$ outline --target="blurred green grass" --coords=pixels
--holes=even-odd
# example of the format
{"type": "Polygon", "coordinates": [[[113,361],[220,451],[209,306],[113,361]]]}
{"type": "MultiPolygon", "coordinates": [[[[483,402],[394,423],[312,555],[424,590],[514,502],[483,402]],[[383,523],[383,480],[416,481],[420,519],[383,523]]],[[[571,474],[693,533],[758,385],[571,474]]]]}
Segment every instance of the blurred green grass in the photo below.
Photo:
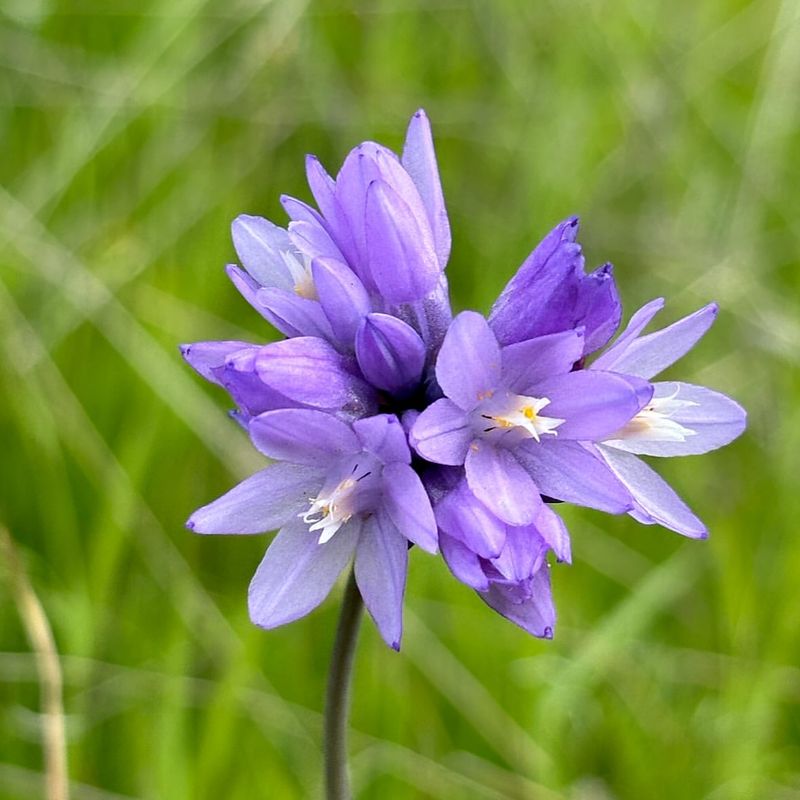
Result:
{"type": "MultiPolygon", "coordinates": [[[[658,466],[713,529],[708,543],[691,543],[632,521],[567,509],[577,563],[553,569],[560,620],[555,642],[537,642],[495,616],[433,557],[413,553],[403,651],[395,655],[366,625],[359,652],[353,720],[354,778],[363,798],[800,798],[798,464],[800,444],[800,328],[798,235],[800,231],[800,6],[787,0],[607,4],[512,0],[278,0],[274,2],[7,0],[0,9],[0,362],[2,461],[0,516],[20,545],[63,654],[71,774],[75,798],[295,798],[319,794],[319,713],[336,611],[335,598],[305,621],[268,634],[250,627],[245,588],[265,546],[265,538],[198,539],[181,527],[188,513],[252,471],[259,461],[225,413],[226,398],[188,372],[176,343],[209,338],[263,339],[272,335],[226,281],[221,267],[233,257],[227,226],[242,211],[282,220],[280,192],[306,197],[301,157],[310,150],[334,170],[350,147],[368,137],[399,147],[407,117],[420,105],[432,116],[455,241],[450,270],[454,307],[484,310],[538,238],[563,216],[580,212],[588,260],[614,261],[628,314],[646,299],[665,294],[669,320],[717,298],[724,310],[707,340],[672,373],[730,392],[750,410],[749,435],[716,455],[658,466]]],[[[36,797],[42,780],[34,662],[5,581],[0,578],[0,799],[36,797]]]]}

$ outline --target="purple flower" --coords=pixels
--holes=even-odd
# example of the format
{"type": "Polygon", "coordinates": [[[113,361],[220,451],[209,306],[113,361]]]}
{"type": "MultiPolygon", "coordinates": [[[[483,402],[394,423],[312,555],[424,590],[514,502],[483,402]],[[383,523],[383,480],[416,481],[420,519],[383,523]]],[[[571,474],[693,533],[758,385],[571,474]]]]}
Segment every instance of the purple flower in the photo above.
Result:
{"type": "Polygon", "coordinates": [[[456,578],[474,589],[486,603],[504,616],[535,636],[551,638],[555,623],[555,611],[550,590],[549,566],[546,560],[547,551],[552,549],[559,561],[571,562],[570,542],[566,527],[549,505],[542,504],[533,522],[525,526],[511,526],[496,517],[469,489],[462,470],[450,467],[440,467],[430,473],[426,482],[429,493],[434,500],[434,512],[439,530],[439,541],[443,557],[456,578]]]}
{"type": "MultiPolygon", "coordinates": [[[[704,387],[676,381],[652,382],[652,398],[631,420],[603,440],[596,450],[630,492],[635,502],[630,514],[644,524],[659,524],[691,538],[706,538],[708,530],[665,481],[637,456],[676,456],[702,454],[726,445],[742,434],[746,425],[746,412],[739,404],[722,394],[704,387]]],[[[625,330],[608,350],[596,359],[589,369],[610,371],[649,380],[668,367],[690,350],[710,327],[717,315],[718,307],[712,303],[666,328],[644,336],[640,334],[664,304],[663,299],[655,299],[636,312],[625,330]]]]}
{"type": "Polygon", "coordinates": [[[618,327],[621,317],[621,308],[611,266],[607,263],[587,276],[584,271],[584,259],[581,247],[576,241],[579,224],[578,217],[573,217],[556,226],[531,253],[505,288],[493,306],[489,318],[489,323],[499,342],[506,345],[544,335],[579,328],[584,330],[584,354],[592,353],[606,344],[618,327]]]}
{"type": "Polygon", "coordinates": [[[619,514],[630,510],[633,504],[629,492],[587,443],[599,441],[618,430],[650,401],[653,390],[646,381],[597,371],[571,371],[583,351],[583,336],[577,331],[548,335],[501,347],[485,319],[475,312],[462,312],[450,326],[436,362],[436,377],[445,396],[425,409],[412,425],[410,440],[418,454],[429,461],[449,465],[464,465],[468,489],[499,519],[512,526],[530,525],[542,511],[541,494],[619,514]]]}
{"type": "Polygon", "coordinates": [[[343,350],[352,352],[364,327],[376,327],[365,319],[372,311],[399,318],[415,333],[428,353],[438,347],[451,317],[444,269],[450,252],[450,232],[428,119],[420,109],[410,121],[402,158],[377,143],[365,142],[350,152],[334,181],[314,156],[307,157],[307,179],[320,211],[292,197],[281,198],[291,219],[287,231],[262,218],[242,214],[232,225],[233,241],[244,269],[231,265],[227,273],[242,294],[266,319],[287,336],[312,336],[324,338],[343,350]]]}
{"type": "Polygon", "coordinates": [[[232,235],[242,267],[230,266],[227,272],[246,299],[288,339],[264,345],[236,341],[200,342],[182,347],[183,356],[204,378],[228,390],[236,405],[235,416],[259,450],[275,462],[191,516],[188,526],[201,533],[258,533],[280,528],[252,581],[249,598],[251,619],[267,629],[300,618],[323,601],[343,568],[353,559],[357,586],[385,641],[399,648],[409,546],[441,552],[451,571],[496,611],[537,637],[552,637],[555,619],[547,554],[552,551],[558,561],[571,562],[570,536],[550,501],[565,501],[666,526],[695,539],[707,535],[706,527],[640,457],[703,453],[730,442],[744,430],[745,413],[734,401],[710,389],[679,382],[650,382],[700,340],[717,313],[713,304],[657,333],[641,334],[664,302],[657,299],[637,312],[618,339],[587,367],[587,356],[605,347],[620,323],[621,308],[610,264],[586,275],[576,217],[559,224],[532,252],[495,302],[488,319],[469,311],[452,319],[444,270],[450,253],[450,233],[428,119],[421,110],[412,117],[401,157],[371,141],[351,150],[334,180],[314,157],[307,158],[307,177],[317,208],[289,196],[281,199],[291,219],[286,230],[258,217],[242,215],[233,222],[232,235]]]}
{"type": "Polygon", "coordinates": [[[267,410],[286,408],[310,408],[327,411],[351,419],[377,412],[377,398],[374,388],[363,379],[354,359],[341,354],[325,341],[311,337],[300,337],[260,346],[238,341],[201,342],[182,346],[181,351],[188,363],[204,378],[225,388],[238,406],[237,418],[243,422],[267,410]]]}
{"type": "Polygon", "coordinates": [[[195,512],[186,525],[198,533],[259,533],[280,528],[251,582],[249,594],[250,617],[260,627],[273,628],[304,616],[324,600],[344,567],[354,558],[356,580],[363,599],[387,644],[398,650],[402,631],[402,603],[405,587],[409,541],[433,553],[437,550],[436,526],[427,494],[411,464],[411,455],[400,423],[393,415],[377,415],[347,424],[323,412],[307,409],[284,409],[265,412],[250,420],[249,431],[256,448],[277,462],[248,478],[219,499],[195,512]]]}

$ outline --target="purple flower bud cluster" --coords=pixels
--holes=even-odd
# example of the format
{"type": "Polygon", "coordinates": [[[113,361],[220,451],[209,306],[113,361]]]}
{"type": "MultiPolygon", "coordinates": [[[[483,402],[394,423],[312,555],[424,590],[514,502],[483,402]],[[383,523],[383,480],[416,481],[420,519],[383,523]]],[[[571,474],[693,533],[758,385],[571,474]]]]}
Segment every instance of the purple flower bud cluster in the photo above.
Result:
{"type": "Polygon", "coordinates": [[[745,429],[745,411],[730,398],[702,386],[653,379],[693,347],[715,320],[714,303],[659,331],[642,333],[664,303],[659,298],[642,307],[609,346],[621,320],[621,306],[610,264],[586,274],[575,217],[560,224],[533,250],[485,317],[469,310],[452,317],[445,274],[451,238],[429,122],[422,110],[412,117],[401,157],[372,141],[351,150],[334,180],[315,157],[307,158],[307,177],[316,208],[290,196],[281,199],[290,221],[284,229],[260,217],[240,215],[231,226],[240,265],[228,266],[228,275],[246,300],[287,339],[264,345],[235,341],[200,342],[182,347],[184,357],[204,378],[225,388],[237,406],[234,415],[270,464],[191,516],[187,527],[199,533],[258,533],[279,529],[250,585],[249,606],[252,622],[267,629],[298,619],[322,603],[345,566],[353,562],[358,589],[385,642],[399,649],[409,547],[441,553],[452,573],[502,615],[536,636],[552,637],[555,623],[548,554],[563,563],[571,560],[570,536],[555,509],[559,500],[663,526],[693,539],[708,536],[704,524],[641,457],[701,454],[729,443],[745,429]]]}

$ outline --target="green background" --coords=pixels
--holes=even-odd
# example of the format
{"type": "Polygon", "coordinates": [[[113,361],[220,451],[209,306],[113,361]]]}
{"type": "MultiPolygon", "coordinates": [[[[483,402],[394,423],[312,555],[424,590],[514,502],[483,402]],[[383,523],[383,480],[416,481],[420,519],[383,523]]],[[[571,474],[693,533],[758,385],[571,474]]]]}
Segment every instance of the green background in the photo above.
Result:
{"type": "MultiPolygon", "coordinates": [[[[800,6],[792,0],[639,2],[406,0],[333,2],[226,0],[5,0],[0,9],[0,437],[3,442],[0,517],[14,537],[53,627],[63,663],[71,777],[75,798],[313,798],[320,793],[320,709],[339,593],[304,621],[267,633],[249,625],[245,589],[268,540],[264,537],[202,538],[182,528],[188,514],[258,467],[260,460],[227,414],[227,398],[193,374],[178,356],[178,342],[232,338],[263,340],[274,335],[228,283],[221,267],[234,258],[228,224],[241,211],[285,220],[277,198],[283,191],[307,199],[302,155],[313,151],[334,171],[350,147],[368,137],[399,148],[410,113],[423,105],[432,119],[455,241],[449,270],[454,308],[486,309],[529,250],[560,219],[579,212],[588,264],[614,261],[628,317],[646,299],[666,295],[665,324],[716,298],[723,311],[704,343],[668,373],[730,393],[750,411],[749,433],[718,454],[657,465],[712,529],[710,541],[696,542],[629,520],[566,508],[576,563],[552,569],[560,619],[554,642],[536,641],[497,616],[451,577],[439,558],[412,552],[403,650],[394,654],[366,624],[358,652],[353,713],[353,782],[363,798],[708,798],[800,798],[800,559],[798,235],[800,231],[800,6]]],[[[0,798],[39,797],[42,770],[35,667],[6,574],[0,565],[0,798]]]]}

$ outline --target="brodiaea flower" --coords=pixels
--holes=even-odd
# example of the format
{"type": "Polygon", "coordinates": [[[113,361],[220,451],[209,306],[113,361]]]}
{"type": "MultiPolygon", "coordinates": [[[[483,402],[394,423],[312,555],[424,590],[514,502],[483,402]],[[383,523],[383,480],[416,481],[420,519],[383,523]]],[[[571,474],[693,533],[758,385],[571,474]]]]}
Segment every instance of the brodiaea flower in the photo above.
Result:
{"type": "Polygon", "coordinates": [[[351,151],[334,181],[314,156],[307,157],[307,178],[320,211],[292,197],[281,198],[291,221],[285,230],[262,218],[244,214],[232,223],[233,240],[244,269],[231,265],[227,273],[248,301],[268,320],[287,336],[309,335],[328,339],[341,349],[353,351],[360,323],[369,312],[387,313],[404,320],[430,349],[438,346],[451,317],[444,270],[450,252],[450,231],[436,162],[429,122],[423,111],[418,111],[410,121],[402,158],[375,142],[366,142],[351,151]]]}
{"type": "MultiPolygon", "coordinates": [[[[705,538],[708,532],[705,526],[668,485],[639,456],[676,456],[702,454],[722,447],[737,438],[746,427],[746,412],[738,403],[720,393],[704,387],[676,381],[654,382],[652,398],[642,410],[598,446],[601,456],[630,491],[635,503],[630,515],[646,524],[657,523],[692,538],[705,538]]],[[[590,369],[608,370],[649,380],[671,365],[691,349],[710,327],[717,315],[717,304],[711,304],[660,331],[641,336],[644,329],[665,303],[657,298],[635,313],[625,330],[611,347],[594,361],[590,369]]]]}
{"type": "Polygon", "coordinates": [[[296,620],[315,608],[327,595],[343,568],[354,558],[356,579],[362,596],[385,641],[397,650],[402,632],[402,602],[405,587],[409,541],[433,553],[437,550],[436,526],[425,489],[410,464],[411,457],[402,428],[394,415],[378,415],[347,424],[321,412],[304,409],[266,411],[249,422],[251,440],[265,455],[278,460],[191,516],[187,526],[200,533],[258,533],[280,528],[250,584],[249,610],[253,622],[268,629],[296,620]]]}
{"type": "Polygon", "coordinates": [[[259,217],[242,215],[233,222],[233,241],[243,267],[228,267],[230,277],[249,302],[289,339],[265,345],[242,342],[202,342],[183,347],[184,358],[205,378],[227,389],[237,406],[234,415],[261,451],[278,461],[191,517],[190,526],[200,532],[252,533],[280,529],[251,585],[250,610],[255,623],[270,628],[303,615],[323,600],[342,568],[353,558],[358,586],[387,643],[398,646],[409,543],[435,553],[438,544],[452,572],[497,611],[537,636],[551,636],[555,619],[546,554],[551,550],[559,561],[571,561],[569,534],[549,501],[565,501],[670,527],[690,537],[705,536],[705,526],[638,456],[700,453],[727,443],[744,429],[744,412],[734,401],[701,386],[649,380],[687,351],[708,328],[717,310],[712,305],[656,334],[639,335],[662,304],[657,300],[638,311],[618,340],[590,364],[586,359],[606,345],[620,323],[621,307],[610,264],[587,274],[575,217],[557,225],[531,253],[494,303],[488,319],[467,311],[452,320],[444,271],[450,251],[450,233],[428,120],[420,110],[411,120],[401,158],[377,143],[365,142],[350,152],[334,180],[313,156],[306,163],[308,181],[318,209],[289,196],[281,199],[291,220],[285,229],[259,217]]]}
{"type": "Polygon", "coordinates": [[[300,618],[323,602],[343,569],[353,563],[336,637],[326,715],[327,787],[347,797],[342,768],[345,688],[362,598],[387,644],[399,649],[409,547],[441,552],[451,571],[496,611],[535,636],[550,638],[556,623],[547,555],[571,562],[570,537],[552,502],[564,501],[667,526],[689,537],[705,537],[706,528],[667,484],[638,457],[698,454],[727,444],[744,430],[745,413],[733,400],[700,386],[650,380],[689,350],[709,327],[717,311],[713,304],[663,330],[642,337],[641,332],[664,303],[656,300],[637,312],[618,340],[590,364],[588,359],[607,344],[620,324],[621,308],[611,264],[586,274],[576,217],[557,225],[525,260],[492,307],[488,320],[469,310],[452,319],[444,270],[450,253],[450,232],[428,120],[421,110],[410,120],[402,156],[369,141],[351,151],[334,179],[313,156],[306,159],[306,174],[317,208],[289,196],[281,199],[291,220],[285,229],[257,216],[242,215],[233,222],[232,236],[242,266],[228,266],[228,275],[247,300],[288,339],[264,345],[236,341],[202,342],[182,347],[184,357],[204,378],[227,389],[237,406],[233,414],[261,452],[275,461],[193,515],[186,525],[199,533],[259,533],[279,529],[249,586],[249,612],[254,623],[268,629],[300,618]]]}
{"type": "Polygon", "coordinates": [[[463,311],[450,326],[436,362],[436,378],[446,396],[423,411],[413,424],[410,436],[413,447],[425,459],[439,464],[464,465],[469,489],[494,514],[509,525],[530,525],[541,511],[541,494],[619,514],[632,508],[630,495],[605,464],[581,443],[598,441],[620,428],[647,404],[653,391],[647,382],[607,373],[571,370],[583,351],[583,338],[577,331],[549,335],[501,347],[482,315],[463,311]]]}

